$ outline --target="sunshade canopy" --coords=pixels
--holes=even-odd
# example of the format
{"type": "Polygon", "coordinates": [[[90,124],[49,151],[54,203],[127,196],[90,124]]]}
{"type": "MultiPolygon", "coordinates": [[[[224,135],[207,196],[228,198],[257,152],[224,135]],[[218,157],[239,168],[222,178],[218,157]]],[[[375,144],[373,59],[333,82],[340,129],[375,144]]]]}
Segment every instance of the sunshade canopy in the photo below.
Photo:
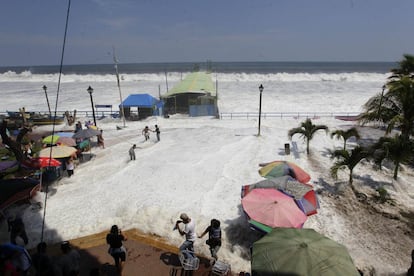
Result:
{"type": "Polygon", "coordinates": [[[48,147],[41,150],[38,154],[39,157],[49,157],[51,156],[53,158],[63,158],[68,157],[72,155],[77,151],[74,147],[66,146],[56,146],[52,147],[48,147]]]}
{"type": "Polygon", "coordinates": [[[76,132],[72,137],[72,138],[77,139],[84,139],[93,137],[101,134],[101,132],[99,130],[91,128],[86,128],[88,129],[83,129],[76,132]]]}
{"type": "Polygon", "coordinates": [[[273,178],[265,179],[250,185],[245,185],[242,190],[242,197],[252,190],[256,188],[272,188],[280,190],[292,196],[296,199],[302,198],[305,194],[314,188],[309,184],[304,184],[296,180],[292,177],[288,175],[285,176],[277,177],[273,178]]]}
{"type": "Polygon", "coordinates": [[[305,183],[309,182],[311,178],[310,175],[297,165],[291,162],[283,161],[274,161],[269,163],[259,164],[259,165],[263,166],[259,171],[260,175],[266,178],[278,177],[286,175],[290,175],[301,183],[305,183]]]}
{"type": "Polygon", "coordinates": [[[298,228],[302,227],[307,218],[307,217],[299,208],[296,204],[293,198],[275,189],[255,189],[242,199],[242,205],[244,210],[251,219],[271,227],[293,227],[298,228]]]}
{"type": "Polygon", "coordinates": [[[253,244],[252,257],[252,274],[257,276],[264,275],[298,275],[321,276],[332,276],[343,275],[356,276],[360,275],[357,270],[346,248],[342,245],[318,233],[312,229],[276,228],[253,244]]]}
{"type": "Polygon", "coordinates": [[[161,96],[161,98],[166,98],[174,96],[181,94],[192,93],[200,94],[202,95],[209,94],[212,96],[216,95],[215,87],[213,82],[211,78],[211,74],[203,71],[195,72],[188,75],[179,83],[175,86],[167,93],[161,96]]]}
{"type": "Polygon", "coordinates": [[[160,101],[148,94],[131,94],[124,100],[120,106],[127,107],[137,107],[148,108],[152,108],[160,101]]]}

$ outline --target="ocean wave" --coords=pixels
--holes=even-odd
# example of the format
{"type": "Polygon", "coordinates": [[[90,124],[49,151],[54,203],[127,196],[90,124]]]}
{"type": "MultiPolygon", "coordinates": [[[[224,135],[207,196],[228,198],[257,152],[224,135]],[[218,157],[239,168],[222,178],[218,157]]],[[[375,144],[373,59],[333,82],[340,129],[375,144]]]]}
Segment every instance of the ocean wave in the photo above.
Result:
{"type": "MultiPolygon", "coordinates": [[[[385,82],[391,73],[375,73],[355,72],[353,73],[212,73],[212,79],[222,82],[267,82],[271,81],[282,82],[369,82],[385,82]]],[[[0,74],[0,82],[53,82],[58,80],[59,73],[47,74],[35,74],[28,70],[20,73],[10,71],[0,74]]],[[[189,72],[185,73],[177,72],[170,72],[168,73],[152,73],[130,74],[120,74],[121,81],[144,81],[165,82],[165,80],[176,82],[184,78],[189,72]]],[[[80,82],[112,82],[116,81],[116,75],[115,74],[62,74],[61,82],[65,83],[80,82]]]]}

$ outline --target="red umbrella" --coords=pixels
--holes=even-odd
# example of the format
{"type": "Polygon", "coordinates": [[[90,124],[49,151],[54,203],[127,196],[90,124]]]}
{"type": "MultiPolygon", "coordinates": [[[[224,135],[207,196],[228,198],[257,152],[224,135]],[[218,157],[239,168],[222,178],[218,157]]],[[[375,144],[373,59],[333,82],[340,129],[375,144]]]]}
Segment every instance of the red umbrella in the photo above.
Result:
{"type": "Polygon", "coordinates": [[[257,188],[248,193],[242,200],[242,205],[244,210],[250,218],[265,225],[272,227],[286,227],[301,228],[308,217],[299,209],[293,198],[275,189],[265,189],[257,188]]]}
{"type": "Polygon", "coordinates": [[[53,158],[43,157],[37,157],[33,158],[29,161],[32,167],[38,168],[49,167],[57,167],[61,165],[61,163],[60,161],[53,158]]]}
{"type": "Polygon", "coordinates": [[[297,180],[302,183],[306,183],[310,181],[311,178],[310,175],[297,165],[291,162],[285,161],[275,161],[258,165],[263,167],[259,170],[259,174],[266,178],[281,177],[279,176],[289,175],[297,180]]]}
{"type": "Polygon", "coordinates": [[[319,207],[319,203],[316,194],[314,190],[311,190],[305,194],[301,199],[295,199],[300,209],[308,216],[310,216],[316,214],[319,207]]]}

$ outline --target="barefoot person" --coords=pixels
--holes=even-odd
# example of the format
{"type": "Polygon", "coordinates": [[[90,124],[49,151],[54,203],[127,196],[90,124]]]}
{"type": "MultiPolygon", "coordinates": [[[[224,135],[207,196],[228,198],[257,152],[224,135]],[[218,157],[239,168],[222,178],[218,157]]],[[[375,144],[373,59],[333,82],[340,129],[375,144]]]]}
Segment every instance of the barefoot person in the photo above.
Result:
{"type": "Polygon", "coordinates": [[[127,237],[121,233],[121,232],[117,225],[113,225],[111,228],[110,233],[108,233],[106,237],[107,245],[108,243],[110,247],[108,251],[108,252],[113,258],[115,262],[115,266],[116,266],[119,273],[119,275],[123,275],[122,273],[125,261],[126,261],[126,250],[122,242],[127,240],[127,237]]]}

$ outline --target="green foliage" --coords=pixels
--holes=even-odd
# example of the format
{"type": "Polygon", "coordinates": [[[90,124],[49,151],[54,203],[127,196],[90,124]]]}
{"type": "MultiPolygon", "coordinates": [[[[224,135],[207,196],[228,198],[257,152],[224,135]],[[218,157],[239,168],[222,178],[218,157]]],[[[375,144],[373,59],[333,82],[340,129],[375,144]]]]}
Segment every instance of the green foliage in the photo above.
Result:
{"type": "Polygon", "coordinates": [[[306,141],[307,147],[307,154],[311,153],[310,152],[309,147],[309,143],[315,133],[319,130],[325,130],[325,132],[328,132],[328,127],[325,125],[314,125],[311,120],[309,118],[302,122],[300,127],[295,128],[291,129],[288,131],[288,135],[289,139],[293,139],[291,138],[296,134],[300,134],[301,137],[306,141]]]}
{"type": "Polygon", "coordinates": [[[414,142],[411,140],[400,135],[396,135],[393,137],[381,137],[378,142],[373,145],[371,151],[372,151],[375,163],[381,167],[382,163],[385,159],[393,161],[394,167],[394,173],[393,177],[395,180],[398,178],[398,174],[399,168],[401,163],[407,163],[413,160],[414,150],[414,142]]]}
{"type": "Polygon", "coordinates": [[[367,149],[360,146],[358,146],[350,151],[344,150],[335,150],[333,153],[332,158],[335,158],[336,160],[330,170],[331,176],[335,179],[339,178],[337,175],[339,170],[348,169],[349,171],[349,183],[355,194],[356,191],[353,185],[353,170],[360,161],[365,158],[369,157],[369,152],[367,149]]]}
{"type": "Polygon", "coordinates": [[[392,201],[390,196],[387,190],[383,187],[380,187],[376,189],[376,190],[378,194],[376,197],[376,198],[380,203],[384,203],[388,201],[392,201]]]}
{"type": "Polygon", "coordinates": [[[351,128],[345,131],[343,130],[336,130],[331,133],[331,138],[336,137],[337,139],[342,138],[344,141],[344,145],[343,149],[346,150],[346,143],[349,138],[354,137],[357,139],[360,139],[360,136],[357,129],[354,127],[351,128]]]}

